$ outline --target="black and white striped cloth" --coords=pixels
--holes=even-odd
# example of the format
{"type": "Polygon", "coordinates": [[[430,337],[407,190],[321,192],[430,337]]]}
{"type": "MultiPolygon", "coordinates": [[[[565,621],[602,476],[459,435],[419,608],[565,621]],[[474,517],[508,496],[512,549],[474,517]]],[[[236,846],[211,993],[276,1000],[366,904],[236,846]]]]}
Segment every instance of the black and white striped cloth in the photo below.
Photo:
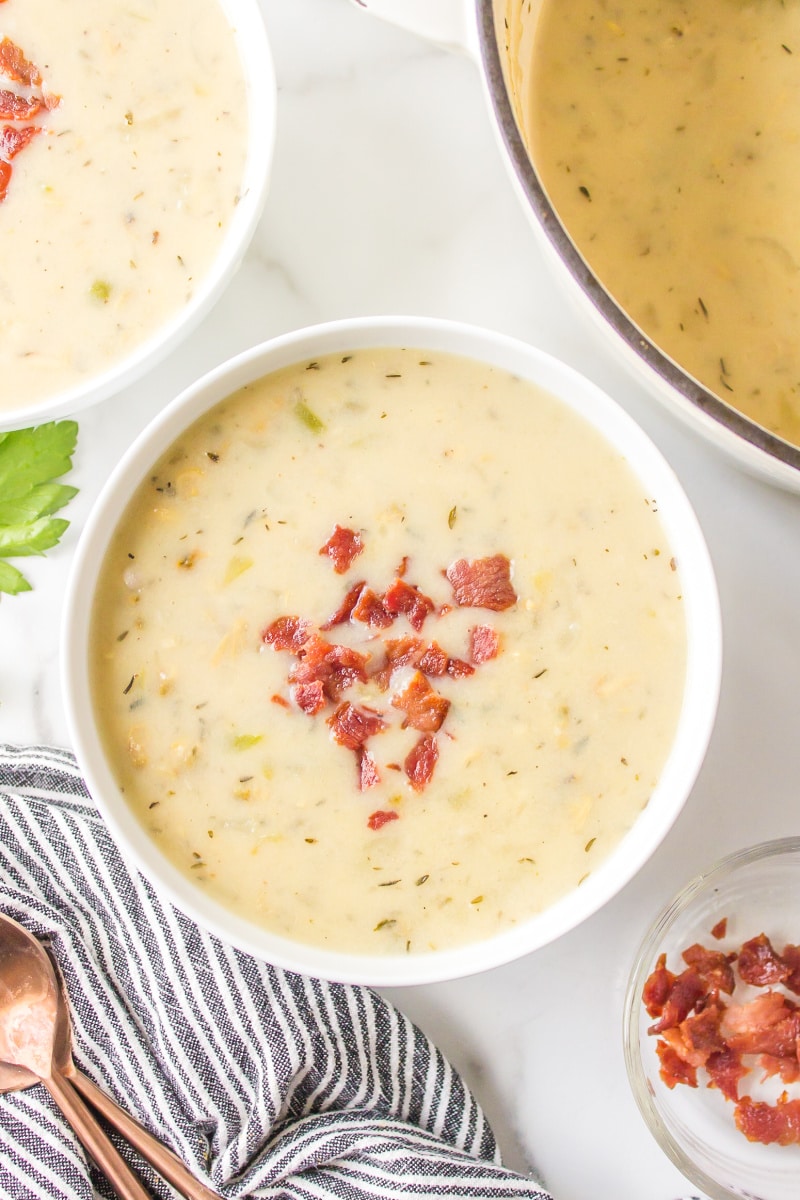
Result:
{"type": "MultiPolygon", "coordinates": [[[[197,1175],[224,1197],[268,1197],[272,1200],[372,1200],[398,1197],[521,1198],[550,1200],[534,1182],[500,1166],[495,1140],[479,1106],[453,1068],[422,1033],[389,1004],[368,989],[324,982],[277,969],[229,948],[159,900],[145,880],[125,867],[87,792],[71,754],[59,749],[0,746],[0,907],[49,943],[62,970],[72,1000],[76,1063],[142,1123],[174,1149],[197,1175]]],[[[95,1173],[43,1087],[0,1096],[0,1195],[17,1200],[80,1199],[111,1195],[104,1180],[95,1173]]],[[[156,1197],[175,1194],[126,1144],[120,1147],[156,1197]]]]}

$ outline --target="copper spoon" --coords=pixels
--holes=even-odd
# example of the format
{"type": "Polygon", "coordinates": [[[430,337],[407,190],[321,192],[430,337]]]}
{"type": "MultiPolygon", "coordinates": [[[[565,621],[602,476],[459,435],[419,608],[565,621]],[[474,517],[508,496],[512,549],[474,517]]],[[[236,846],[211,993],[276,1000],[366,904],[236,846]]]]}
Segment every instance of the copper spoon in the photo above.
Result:
{"type": "Polygon", "coordinates": [[[12,919],[0,913],[0,1061],[29,1069],[46,1088],[73,1128],[80,1141],[113,1186],[121,1200],[151,1200],[148,1192],[112,1144],[95,1117],[54,1062],[54,1042],[58,1000],[58,989],[55,974],[49,959],[36,939],[12,919]]]}
{"type": "MultiPolygon", "coordinates": [[[[196,1178],[189,1170],[180,1158],[143,1127],[76,1067],[72,1057],[71,1036],[68,1001],[63,980],[56,968],[55,974],[58,988],[53,1047],[53,1061],[61,1075],[83,1094],[84,1098],[113,1125],[172,1186],[189,1200],[219,1200],[219,1196],[196,1178]]],[[[27,1068],[14,1064],[0,1062],[0,1093],[26,1088],[38,1082],[36,1075],[27,1068]]],[[[32,953],[44,956],[48,966],[52,966],[46,950],[33,935],[14,923],[30,940],[32,953]]],[[[11,920],[0,914],[0,956],[5,922],[11,920]]]]}

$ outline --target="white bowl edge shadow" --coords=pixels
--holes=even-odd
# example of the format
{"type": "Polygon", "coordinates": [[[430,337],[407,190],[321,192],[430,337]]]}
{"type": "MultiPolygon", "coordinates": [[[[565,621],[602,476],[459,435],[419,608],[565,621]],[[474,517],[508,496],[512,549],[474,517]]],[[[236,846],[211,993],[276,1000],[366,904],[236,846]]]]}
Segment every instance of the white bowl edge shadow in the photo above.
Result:
{"type": "Polygon", "coordinates": [[[453,321],[399,316],[344,319],[283,334],[224,363],[184,390],[138,437],[111,473],[78,541],[66,597],[61,636],[61,679],[70,738],[91,793],[123,855],[170,902],[223,941],[284,968],[329,979],[380,986],[428,983],[458,978],[506,963],[555,940],[598,910],[638,872],[668,832],[688,798],[703,761],[716,716],[722,661],[721,619],[714,571],[699,523],[678,479],[651,440],[615,401],[579,373],[548,354],[513,338],[453,321]],[[688,587],[684,594],[688,648],[684,702],[672,748],[650,801],[619,845],[580,887],[529,920],[487,940],[429,954],[380,956],[350,955],[292,942],[232,914],[193,885],[155,846],[119,792],[100,745],[92,715],[88,669],[90,605],[104,551],[132,493],[154,461],[191,422],[242,385],[282,367],[327,353],[395,345],[410,346],[476,358],[529,379],[571,406],[617,447],[658,507],[660,520],[688,587]]]}
{"type": "Polygon", "coordinates": [[[249,114],[248,148],[239,199],[219,251],[186,305],[128,353],[101,372],[29,405],[0,411],[0,430],[16,429],[76,414],[125,390],[168,356],[208,315],[241,265],[264,210],[268,192],[276,137],[277,109],[277,85],[270,43],[257,0],[219,0],[232,28],[246,77],[249,114]]]}

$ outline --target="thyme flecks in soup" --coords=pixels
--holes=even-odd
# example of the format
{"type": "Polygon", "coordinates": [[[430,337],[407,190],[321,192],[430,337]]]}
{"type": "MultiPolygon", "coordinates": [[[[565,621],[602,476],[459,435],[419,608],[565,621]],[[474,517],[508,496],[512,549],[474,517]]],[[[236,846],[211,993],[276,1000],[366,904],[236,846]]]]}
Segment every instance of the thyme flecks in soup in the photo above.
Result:
{"type": "Polygon", "coordinates": [[[0,410],[27,406],[116,365],[183,308],[215,259],[233,213],[244,170],[248,116],[246,86],[234,34],[217,0],[195,0],[189,9],[177,0],[73,0],[6,0],[0,7],[0,218],[3,241],[0,283],[0,410]]]}
{"type": "Polygon", "coordinates": [[[168,857],[225,906],[288,937],[356,953],[421,952],[488,937],[534,914],[580,883],[621,839],[648,801],[674,736],[684,683],[685,627],[680,578],[656,510],[621,457],[581,417],[528,382],[455,355],[386,348],[322,358],[271,374],[212,409],[169,449],[139,488],[116,531],[102,567],[92,619],[93,699],[108,758],[131,807],[168,857]]]}
{"type": "Polygon", "coordinates": [[[535,33],[526,113],[529,148],[550,199],[581,253],[619,304],[657,345],[719,397],[786,441],[800,445],[800,174],[796,162],[800,133],[800,4],[730,0],[644,0],[635,4],[620,0],[544,0],[535,33]]]}

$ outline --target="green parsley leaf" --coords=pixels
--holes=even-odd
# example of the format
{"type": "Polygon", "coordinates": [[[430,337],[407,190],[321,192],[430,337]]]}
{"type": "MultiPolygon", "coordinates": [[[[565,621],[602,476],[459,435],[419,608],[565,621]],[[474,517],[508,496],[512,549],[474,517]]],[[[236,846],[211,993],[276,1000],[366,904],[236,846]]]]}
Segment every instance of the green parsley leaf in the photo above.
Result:
{"type": "Polygon", "coordinates": [[[52,516],[73,498],[78,489],[55,481],[72,468],[72,457],[77,441],[78,425],[73,420],[64,420],[0,434],[0,592],[15,594],[30,589],[30,584],[16,568],[1,560],[8,558],[43,554],[59,542],[70,522],[52,516]]]}
{"type": "Polygon", "coordinates": [[[31,590],[31,586],[24,577],[21,572],[7,562],[0,560],[0,592],[5,592],[8,594],[17,594],[21,592],[31,590]]]}

